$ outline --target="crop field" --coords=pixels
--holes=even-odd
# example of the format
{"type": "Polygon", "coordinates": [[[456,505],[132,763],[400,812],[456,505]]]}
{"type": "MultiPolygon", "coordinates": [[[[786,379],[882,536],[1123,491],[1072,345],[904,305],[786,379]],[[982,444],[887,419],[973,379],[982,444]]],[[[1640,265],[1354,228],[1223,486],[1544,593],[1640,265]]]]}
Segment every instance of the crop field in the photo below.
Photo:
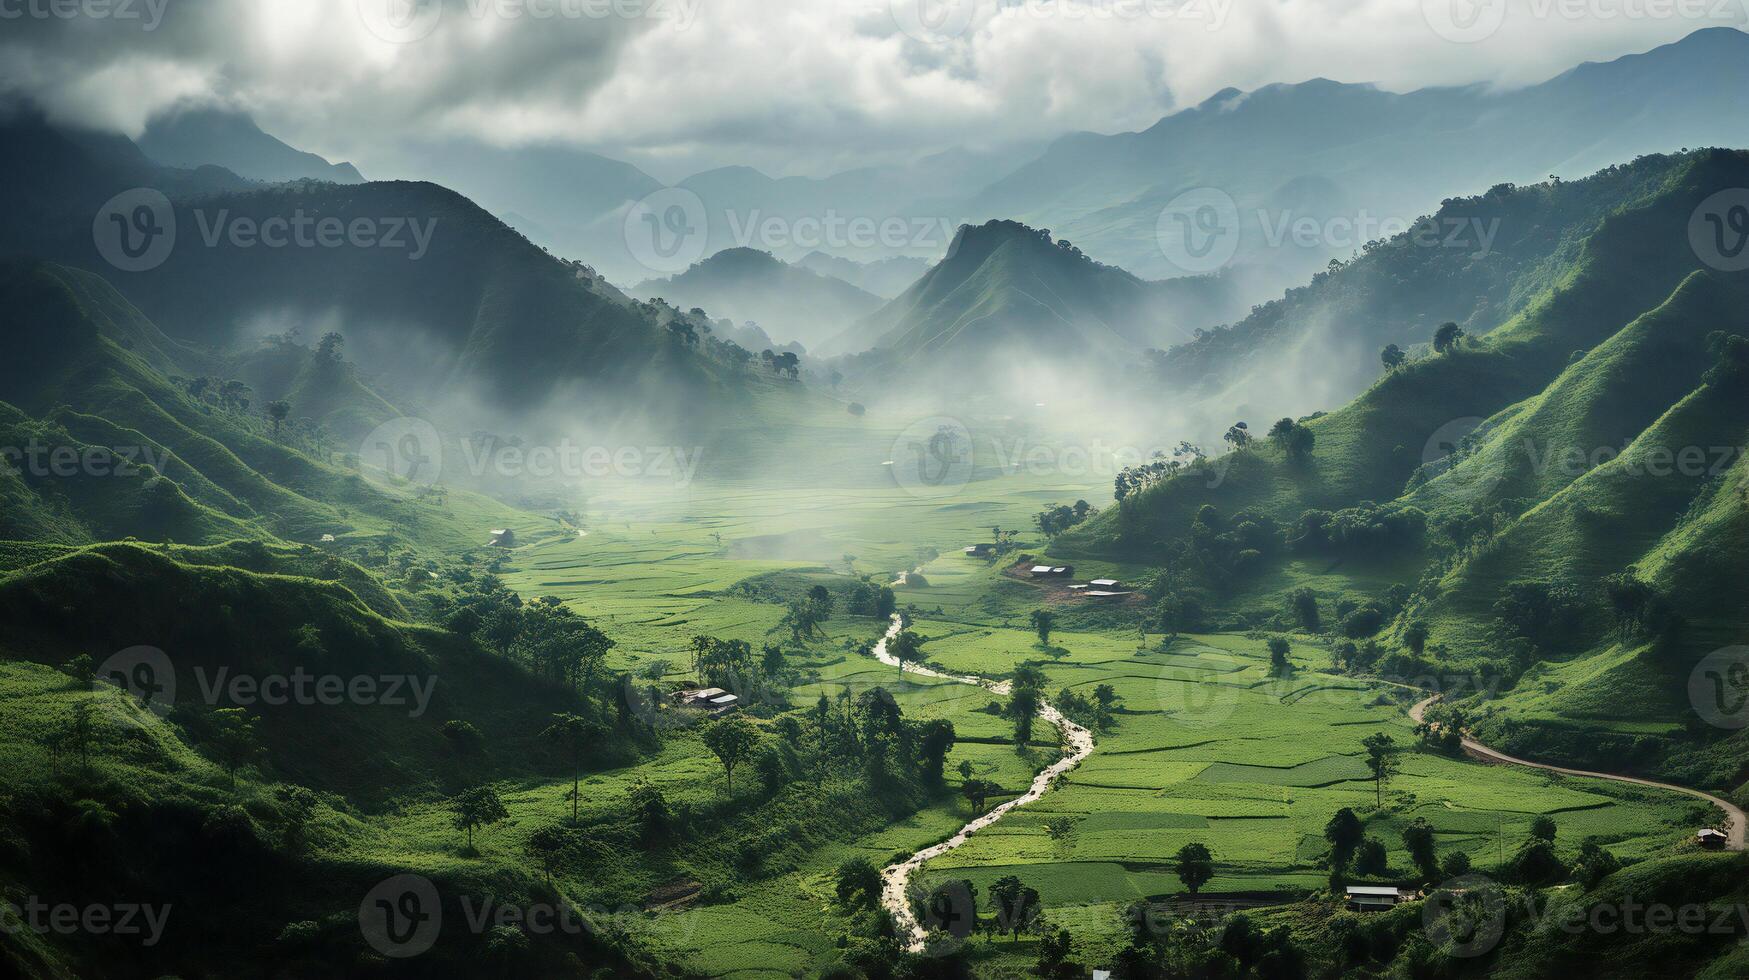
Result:
{"type": "MultiPolygon", "coordinates": [[[[1336,809],[1351,806],[1387,849],[1393,871],[1411,867],[1399,835],[1421,817],[1434,826],[1439,853],[1463,851],[1484,868],[1517,851],[1536,816],[1551,815],[1559,827],[1558,848],[1569,858],[1593,834],[1624,859],[1665,853],[1692,831],[1698,813],[1686,799],[1596,781],[1556,777],[1418,752],[1400,691],[1331,673],[1326,647],[1295,640],[1292,676],[1270,677],[1264,637],[1229,634],[1164,638],[1127,628],[1059,630],[1044,647],[1025,623],[1028,611],[1062,599],[958,553],[994,526],[1021,528],[1020,551],[1042,547],[1030,516],[1052,502],[1109,502],[1100,487],[1019,474],[972,482],[949,497],[920,497],[876,475],[867,484],[802,490],[749,480],[704,483],[658,495],[643,487],[596,488],[580,532],[539,538],[507,555],[504,579],[525,595],[558,595],[617,641],[613,659],[624,667],[666,659],[672,677],[682,676],[689,637],[698,634],[777,643],[784,604],[739,586],[779,572],[825,582],[919,568],[928,586],[896,589],[901,608],[910,609],[926,661],[956,673],[1002,678],[1026,661],[1047,675],[1047,696],[1111,685],[1122,704],[1092,756],[1037,804],[1021,809],[925,867],[924,881],[967,877],[980,887],[1013,873],[1041,891],[1050,921],[1073,925],[1078,952],[1105,953],[1120,934],[1119,911],[1132,900],[1182,894],[1172,856],[1186,842],[1209,846],[1217,872],[1202,892],[1295,900],[1324,885],[1322,828],[1336,809]],[[1383,731],[1404,748],[1400,771],[1379,791],[1366,767],[1362,738],[1383,731]],[[1043,825],[1061,817],[1073,828],[1054,840],[1043,825]]],[[[697,952],[696,965],[713,976],[801,976],[827,951],[819,924],[832,916],[830,871],[857,854],[881,863],[951,835],[972,814],[957,797],[871,834],[819,843],[796,870],[735,887],[735,898],[663,917],[656,941],[697,952]]],[[[950,718],[960,738],[948,764],[952,784],[961,758],[1012,795],[1052,757],[1053,732],[1042,724],[1024,755],[1007,742],[1011,725],[988,708],[994,696],[968,685],[905,676],[858,653],[886,624],[839,613],[809,648],[803,683],[791,691],[792,705],[878,685],[895,692],[908,718],[950,718]]],[[[640,779],[657,784],[675,800],[705,802],[721,790],[720,770],[695,739],[682,735],[645,766],[592,776],[583,786],[584,806],[618,800],[640,779]]],[[[557,818],[567,786],[540,786],[505,795],[517,819],[557,818]]],[[[686,870],[632,867],[621,886],[629,893],[686,870]]],[[[441,833],[440,814],[408,813],[402,820],[418,837],[441,833]]],[[[1026,961],[1032,943],[980,953],[979,962],[1026,961]]],[[[1129,571],[1102,564],[1077,571],[1077,578],[1129,571]]]]}

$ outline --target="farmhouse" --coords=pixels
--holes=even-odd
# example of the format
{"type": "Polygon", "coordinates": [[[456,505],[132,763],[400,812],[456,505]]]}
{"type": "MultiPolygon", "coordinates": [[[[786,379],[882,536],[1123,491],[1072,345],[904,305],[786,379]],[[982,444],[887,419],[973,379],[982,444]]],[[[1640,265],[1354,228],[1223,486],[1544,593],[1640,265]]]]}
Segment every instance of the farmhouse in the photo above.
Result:
{"type": "Polygon", "coordinates": [[[1697,831],[1696,838],[1697,842],[1702,848],[1710,850],[1720,850],[1724,848],[1728,841],[1727,835],[1715,829],[1708,828],[1697,831]]]}
{"type": "Polygon", "coordinates": [[[967,557],[976,558],[988,558],[994,554],[995,545],[990,543],[981,543],[964,548],[963,552],[967,557]]]}
{"type": "Polygon", "coordinates": [[[487,546],[492,547],[512,548],[516,547],[516,537],[514,531],[509,529],[496,529],[490,531],[487,546]]]}
{"type": "Polygon", "coordinates": [[[688,689],[675,692],[670,696],[679,706],[707,711],[713,714],[724,714],[734,710],[740,705],[738,696],[720,688],[713,687],[701,689],[688,689]]]}
{"type": "Polygon", "coordinates": [[[1346,890],[1348,909],[1355,911],[1379,911],[1389,909],[1410,897],[1400,889],[1394,886],[1349,885],[1346,890]]]}
{"type": "Polygon", "coordinates": [[[1029,573],[1030,577],[1037,579],[1049,578],[1054,579],[1059,579],[1071,577],[1074,570],[1073,566],[1061,566],[1035,565],[1030,568],[1029,573]]]}

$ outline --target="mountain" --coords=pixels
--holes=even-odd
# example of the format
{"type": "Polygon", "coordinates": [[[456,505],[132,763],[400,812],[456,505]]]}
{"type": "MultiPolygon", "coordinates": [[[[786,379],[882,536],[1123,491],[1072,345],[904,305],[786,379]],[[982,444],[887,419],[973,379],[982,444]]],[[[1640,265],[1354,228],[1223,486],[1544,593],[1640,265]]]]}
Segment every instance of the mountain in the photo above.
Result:
{"type": "Polygon", "coordinates": [[[1269,273],[1256,284],[1267,293],[1304,279],[1333,258],[1346,258],[1366,243],[1433,211],[1445,195],[1479,193],[1493,184],[1586,173],[1644,154],[1686,146],[1735,145],[1749,138],[1749,110],[1731,96],[1749,82],[1749,35],[1729,27],[1699,31],[1680,42],[1604,64],[1585,64],[1548,81],[1513,91],[1480,87],[1423,89],[1402,94],[1321,79],[1249,91],[1225,90],[1140,132],[1105,135],[1083,133],[1061,138],[1037,159],[988,187],[969,206],[978,215],[1012,217],[1071,238],[1088,251],[1146,277],[1184,274],[1161,252],[1158,227],[1163,210],[1187,190],[1212,187],[1231,197],[1234,207],[1222,216],[1224,233],[1237,234],[1236,264],[1269,273]],[[1290,230],[1299,219],[1311,219],[1304,239],[1290,230]]]}
{"type": "Polygon", "coordinates": [[[203,107],[182,107],[152,118],[137,143],[149,158],[164,166],[190,169],[213,164],[253,180],[272,182],[302,179],[324,180],[345,184],[361,183],[364,178],[350,162],[334,164],[315,154],[301,151],[262,131],[250,116],[243,112],[203,107]]]}
{"type": "Polygon", "coordinates": [[[739,397],[746,390],[740,369],[681,342],[658,325],[655,313],[628,299],[587,266],[553,257],[464,197],[437,185],[411,182],[251,184],[218,167],[185,172],[156,166],[125,138],[88,138],[22,116],[0,127],[0,158],[7,162],[0,199],[33,219],[0,239],[7,251],[110,274],[126,299],[177,339],[223,348],[295,327],[344,333],[354,359],[402,390],[465,388],[490,404],[528,406],[566,390],[578,392],[574,409],[594,408],[603,422],[622,416],[661,421],[619,393],[670,388],[689,397],[654,402],[684,421],[689,398],[739,397]],[[164,245],[137,267],[119,252],[112,223],[143,220],[151,218],[150,239],[164,245]],[[136,195],[156,189],[168,196],[141,209],[116,193],[136,195]],[[109,226],[93,218],[118,201],[127,205],[109,226]]]}
{"type": "Polygon", "coordinates": [[[1007,220],[960,228],[946,257],[911,287],[835,341],[828,350],[850,350],[872,343],[872,357],[885,364],[974,365],[1041,359],[1054,362],[1125,359],[1188,334],[1190,326],[1219,316],[1224,302],[1222,281],[1212,278],[1150,284],[1121,269],[1096,262],[1067,241],[1053,241],[1048,233],[1007,220]]]}
{"type": "MultiPolygon", "coordinates": [[[[1749,571],[1749,463],[1740,449],[1749,438],[1749,280],[1690,238],[1690,228],[1718,194],[1749,182],[1749,152],[1710,150],[1640,160],[1590,189],[1618,195],[1599,222],[1579,224],[1548,257],[1511,275],[1519,308],[1497,326],[1388,371],[1350,403],[1334,411],[1282,421],[1282,438],[1262,438],[1221,458],[1155,466],[1116,505],[1056,541],[1053,554],[1168,564],[1156,592],[1202,608],[1192,617],[1252,628],[1324,630],[1336,658],[1357,672],[1468,684],[1451,696],[1484,740],[1532,757],[1661,774],[1678,782],[1736,792],[1749,763],[1749,738],[1696,723],[1690,684],[1715,652],[1742,641],[1749,618],[1727,591],[1749,571]],[[1343,652],[1341,635],[1366,644],[1343,652]]],[[[1403,271],[1408,288],[1433,288],[1446,270],[1433,264],[1403,271]]],[[[1513,193],[1554,194],[1553,185],[1513,193]]]]}
{"type": "Polygon", "coordinates": [[[914,283],[928,270],[930,263],[920,258],[898,257],[862,262],[814,251],[804,256],[794,264],[812,272],[842,280],[878,297],[889,300],[897,296],[914,283]]]}
{"type": "Polygon", "coordinates": [[[633,287],[633,294],[647,298],[660,297],[681,308],[701,308],[714,317],[753,322],[778,343],[796,341],[809,348],[841,333],[849,323],[881,306],[881,299],[843,281],[791,265],[755,249],[730,249],[716,254],[674,277],[650,280],[633,287]]]}

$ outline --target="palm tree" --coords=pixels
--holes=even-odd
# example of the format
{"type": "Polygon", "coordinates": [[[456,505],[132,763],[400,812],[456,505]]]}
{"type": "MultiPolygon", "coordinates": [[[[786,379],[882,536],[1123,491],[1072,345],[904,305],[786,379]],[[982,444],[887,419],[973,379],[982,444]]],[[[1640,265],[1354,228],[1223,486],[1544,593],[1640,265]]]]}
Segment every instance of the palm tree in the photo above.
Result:
{"type": "Polygon", "coordinates": [[[581,757],[584,747],[598,736],[599,728],[592,722],[578,715],[567,713],[553,714],[551,724],[541,733],[543,737],[569,749],[573,772],[573,788],[571,792],[572,811],[571,818],[573,825],[578,822],[580,786],[581,757]]]}

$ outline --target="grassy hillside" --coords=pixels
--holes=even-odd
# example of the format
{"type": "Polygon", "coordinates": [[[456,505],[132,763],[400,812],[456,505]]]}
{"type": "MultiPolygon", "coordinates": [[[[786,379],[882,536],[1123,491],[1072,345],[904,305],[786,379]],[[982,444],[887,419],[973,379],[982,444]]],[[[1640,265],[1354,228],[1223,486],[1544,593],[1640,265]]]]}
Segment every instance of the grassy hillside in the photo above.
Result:
{"type": "Polygon", "coordinates": [[[682,309],[703,308],[714,316],[754,321],[777,343],[799,342],[812,350],[843,331],[848,324],[882,306],[882,300],[844,281],[782,262],[768,253],[744,247],[717,253],[676,276],[646,281],[632,288],[632,294],[647,298],[661,298],[682,309]]]}

